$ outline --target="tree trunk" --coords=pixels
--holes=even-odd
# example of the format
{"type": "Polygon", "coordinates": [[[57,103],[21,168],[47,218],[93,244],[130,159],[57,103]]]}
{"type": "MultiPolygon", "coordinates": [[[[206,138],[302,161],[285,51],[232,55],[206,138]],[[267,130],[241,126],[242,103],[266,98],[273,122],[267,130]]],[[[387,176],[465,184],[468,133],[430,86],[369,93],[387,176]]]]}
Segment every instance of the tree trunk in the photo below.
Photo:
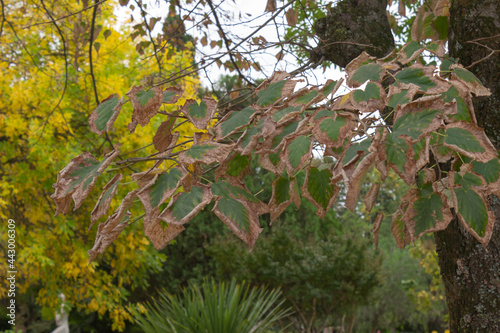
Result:
{"type": "MultiPolygon", "coordinates": [[[[446,298],[449,310],[450,328],[451,332],[500,332],[500,201],[496,198],[490,198],[491,209],[495,210],[496,222],[493,235],[486,252],[478,241],[463,229],[456,219],[452,221],[446,230],[435,233],[435,237],[441,272],[445,286],[446,298]]],[[[454,0],[451,5],[450,14],[449,46],[450,56],[455,58],[477,76],[493,94],[486,98],[475,98],[474,103],[475,111],[479,124],[486,132],[498,150],[500,141],[500,54],[493,50],[500,50],[500,2],[496,0],[454,0]]]]}

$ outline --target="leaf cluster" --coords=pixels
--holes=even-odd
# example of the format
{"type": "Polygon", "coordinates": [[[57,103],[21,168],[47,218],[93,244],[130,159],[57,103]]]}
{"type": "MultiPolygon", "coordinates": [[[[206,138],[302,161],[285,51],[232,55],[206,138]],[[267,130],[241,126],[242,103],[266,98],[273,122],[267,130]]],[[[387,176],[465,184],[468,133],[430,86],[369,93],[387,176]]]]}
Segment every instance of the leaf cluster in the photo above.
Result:
{"type": "MultiPolygon", "coordinates": [[[[89,252],[91,260],[105,249],[127,225],[125,213],[130,202],[137,196],[145,207],[144,230],[157,249],[162,248],[184,230],[184,225],[210,202],[214,203],[213,211],[233,233],[252,248],[260,232],[259,216],[270,213],[272,223],[292,201],[298,208],[301,195],[316,206],[318,216],[324,216],[333,205],[342,186],[346,188],[345,207],[354,210],[365,174],[374,167],[380,174],[381,183],[374,183],[364,200],[369,211],[373,207],[380,187],[392,168],[410,188],[392,219],[392,230],[398,246],[403,247],[426,233],[445,229],[452,218],[452,210],[457,213],[464,227],[485,246],[491,237],[494,219],[486,197],[498,191],[500,182],[497,152],[475,120],[471,98],[490,94],[474,75],[459,65],[449,64],[436,75],[436,67],[410,63],[424,50],[441,54],[434,44],[426,45],[412,42],[405,45],[399,53],[394,53],[383,59],[377,59],[364,52],[346,67],[347,83],[354,90],[340,97],[329,99],[342,82],[328,81],[323,87],[307,87],[294,91],[297,81],[284,72],[277,72],[255,90],[257,102],[242,110],[231,111],[211,126],[211,119],[216,115],[217,101],[205,96],[201,101],[189,100],[163,122],[153,140],[159,152],[143,159],[159,160],[155,166],[144,172],[132,175],[139,188],[128,194],[117,211],[100,226],[94,248],[89,252]],[[272,183],[273,195],[268,203],[263,202],[247,189],[243,181],[250,171],[250,161],[257,157],[261,166],[276,176],[272,183]],[[197,129],[192,136],[193,143],[189,149],[175,151],[178,135],[172,125],[176,117],[183,117],[197,129]],[[393,126],[386,125],[380,115],[380,110],[390,110],[394,120],[393,126]],[[313,150],[325,156],[321,164],[313,163],[313,150]],[[172,165],[165,171],[156,167],[165,160],[172,165]],[[304,182],[299,186],[297,178],[300,173],[305,176],[304,182]],[[386,90],[383,85],[388,81],[392,82],[386,90]],[[167,207],[160,211],[162,203],[168,203],[167,207]]],[[[67,212],[72,199],[78,204],[93,186],[94,180],[117,155],[116,150],[100,162],[88,155],[79,155],[59,174],[53,197],[58,205],[57,212],[67,212]]],[[[127,94],[134,108],[129,128],[132,132],[138,124],[145,127],[163,103],[173,103],[184,92],[170,89],[133,87],[127,94]]],[[[112,126],[123,100],[113,97],[111,107],[101,103],[90,117],[90,128],[112,126]]],[[[384,214],[379,212],[374,227],[375,239],[384,214]]]]}

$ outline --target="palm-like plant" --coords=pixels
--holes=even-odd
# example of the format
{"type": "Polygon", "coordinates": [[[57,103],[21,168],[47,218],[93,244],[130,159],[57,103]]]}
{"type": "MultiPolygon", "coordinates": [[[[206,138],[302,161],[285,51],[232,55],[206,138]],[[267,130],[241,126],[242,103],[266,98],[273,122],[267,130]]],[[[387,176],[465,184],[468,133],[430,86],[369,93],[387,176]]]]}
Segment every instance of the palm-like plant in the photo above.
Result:
{"type": "Polygon", "coordinates": [[[169,295],[165,293],[160,293],[159,298],[151,304],[146,304],[146,312],[133,311],[136,322],[143,328],[146,333],[242,333],[252,333],[265,332],[276,321],[290,314],[292,310],[280,308],[285,300],[280,298],[281,294],[280,290],[268,290],[262,287],[258,288],[252,288],[246,283],[237,284],[235,280],[229,283],[207,280],[200,286],[195,284],[183,290],[180,295],[169,295]]]}

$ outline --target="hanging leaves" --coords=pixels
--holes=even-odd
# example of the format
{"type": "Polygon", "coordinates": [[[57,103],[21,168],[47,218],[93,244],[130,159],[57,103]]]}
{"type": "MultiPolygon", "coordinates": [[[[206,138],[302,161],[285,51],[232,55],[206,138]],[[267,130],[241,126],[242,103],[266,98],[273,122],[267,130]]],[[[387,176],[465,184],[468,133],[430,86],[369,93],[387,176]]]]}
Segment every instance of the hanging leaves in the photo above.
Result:
{"type": "MultiPolygon", "coordinates": [[[[402,248],[425,234],[445,229],[456,213],[464,227],[486,247],[491,236],[494,219],[487,200],[488,195],[500,193],[500,165],[498,153],[483,131],[475,122],[472,96],[487,96],[489,92],[473,74],[455,63],[446,65],[451,75],[440,76],[434,67],[414,63],[425,49],[439,54],[441,44],[420,44],[417,39],[380,61],[364,52],[346,66],[347,84],[353,90],[342,96],[333,96],[343,81],[328,81],[321,87],[304,87],[294,92],[297,81],[285,72],[277,72],[254,90],[255,102],[240,110],[230,110],[213,125],[217,102],[206,96],[199,101],[188,100],[159,126],[152,141],[158,154],[116,162],[117,165],[154,160],[154,167],[132,175],[139,188],[129,194],[119,210],[100,226],[91,258],[105,249],[127,224],[125,210],[132,195],[137,196],[144,206],[144,232],[156,248],[162,248],[178,235],[193,217],[213,201],[213,211],[233,233],[252,248],[261,230],[258,216],[269,213],[272,223],[293,202],[298,209],[302,196],[317,208],[317,215],[324,217],[336,201],[341,188],[345,188],[344,205],[351,210],[356,209],[367,172],[373,168],[380,172],[380,180],[371,185],[363,200],[367,211],[374,210],[378,194],[391,169],[411,187],[392,217],[391,230],[398,246],[402,248]],[[264,186],[272,185],[272,197],[268,204],[261,202],[243,185],[246,177],[251,171],[251,160],[260,163],[257,170],[265,169],[274,174],[274,179],[264,186]],[[177,117],[181,113],[200,131],[186,135],[187,141],[177,143],[179,133],[173,132],[177,117]],[[383,110],[392,116],[393,123],[389,125],[377,115],[383,110]],[[385,90],[380,83],[386,80],[394,82],[385,90]],[[168,206],[160,212],[161,204],[168,206]],[[446,173],[440,168],[447,165],[446,173]]],[[[118,154],[113,152],[100,162],[91,155],[86,153],[74,159],[58,176],[53,197],[57,205],[57,213],[67,213],[72,199],[77,209],[94,185],[96,179],[118,154]]],[[[157,112],[160,105],[177,103],[183,92],[176,88],[144,90],[141,86],[132,88],[128,95],[134,108],[131,129],[137,124],[145,126],[157,112]]],[[[109,131],[123,102],[117,95],[111,95],[98,106],[91,115],[90,124],[94,132],[109,131]]],[[[106,214],[122,173],[105,186],[92,215],[92,222],[106,214]]],[[[384,214],[377,211],[373,229],[375,245],[384,214]]],[[[430,20],[436,33],[441,34],[440,19],[435,17],[430,20]]],[[[293,10],[287,13],[289,24],[293,24],[293,10]]]]}
{"type": "Polygon", "coordinates": [[[62,170],[58,173],[57,182],[53,186],[55,193],[51,196],[54,200],[57,206],[55,216],[61,213],[66,214],[69,210],[72,199],[75,204],[74,210],[78,209],[89,194],[96,182],[98,177],[110,164],[118,155],[118,151],[114,151],[105,156],[102,162],[97,161],[91,153],[84,153],[75,158],[62,170]]]}
{"type": "Polygon", "coordinates": [[[111,244],[128,225],[131,214],[128,210],[136,196],[138,190],[134,190],[126,195],[122,202],[115,212],[108,218],[106,222],[99,224],[94,245],[93,248],[88,251],[89,257],[89,264],[94,260],[98,253],[104,253],[105,249],[111,244]]]}
{"type": "Polygon", "coordinates": [[[117,191],[117,187],[123,176],[121,173],[116,175],[103,187],[103,191],[100,196],[96,204],[96,205],[91,213],[91,223],[88,230],[90,230],[93,225],[98,219],[107,214],[107,212],[110,206],[111,202],[117,191]]]}

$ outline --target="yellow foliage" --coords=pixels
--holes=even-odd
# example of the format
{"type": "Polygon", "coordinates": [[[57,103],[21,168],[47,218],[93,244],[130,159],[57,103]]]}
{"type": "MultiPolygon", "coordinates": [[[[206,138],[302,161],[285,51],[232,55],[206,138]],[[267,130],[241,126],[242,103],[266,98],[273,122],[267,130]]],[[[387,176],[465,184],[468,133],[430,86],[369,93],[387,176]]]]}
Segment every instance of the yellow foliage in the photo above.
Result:
{"type": "MultiPolygon", "coordinates": [[[[98,157],[110,144],[88,130],[88,117],[96,106],[91,75],[89,75],[88,43],[84,34],[90,26],[92,11],[88,10],[57,22],[65,38],[67,65],[66,67],[60,35],[54,24],[39,24],[48,20],[40,1],[26,2],[4,0],[6,19],[13,25],[5,24],[0,40],[2,47],[0,61],[0,181],[0,218],[16,220],[16,249],[17,289],[22,294],[33,293],[47,320],[52,320],[54,312],[61,307],[60,292],[66,296],[66,303],[79,311],[94,312],[111,320],[113,329],[119,331],[132,319],[126,308],[129,291],[141,287],[149,274],[160,271],[165,256],[155,250],[143,235],[142,225],[138,221],[127,228],[105,254],[89,266],[87,251],[92,247],[97,225],[89,231],[90,213],[102,187],[111,177],[106,174],[101,177],[86,203],[76,212],[53,218],[55,205],[50,197],[57,173],[68,161],[86,149],[98,157]]],[[[114,31],[115,22],[111,18],[116,1],[103,3],[96,23],[112,32],[106,39],[101,32],[95,41],[101,44],[99,51],[93,53],[94,74],[101,100],[113,93],[118,93],[122,96],[143,77],[154,75],[157,65],[154,58],[141,59],[135,51],[135,46],[128,36],[128,31],[114,31]]],[[[128,134],[127,125],[132,117],[129,103],[124,108],[109,136],[122,153],[146,146],[151,142],[156,129],[166,117],[158,115],[152,119],[152,126],[138,127],[133,135],[128,134]]],[[[164,72],[169,73],[189,64],[195,55],[192,46],[168,58],[163,54],[161,60],[164,72]]],[[[51,3],[44,1],[56,18],[82,10],[82,2],[51,3]]],[[[178,105],[186,99],[195,99],[199,83],[198,77],[187,77],[175,83],[185,91],[178,105]]],[[[184,125],[179,128],[182,136],[191,138],[194,128],[184,125]]],[[[138,203],[131,207],[132,216],[138,216],[142,209],[138,203]]],[[[0,286],[0,298],[6,299],[6,283],[0,286]]],[[[119,196],[134,186],[130,185],[119,186],[119,196]]],[[[164,112],[176,110],[177,105],[165,106],[164,112]]],[[[146,155],[154,152],[153,146],[142,150],[146,155]]],[[[115,198],[109,213],[121,203],[115,198]]],[[[0,265],[0,275],[6,275],[6,265],[0,265]]],[[[7,233],[1,233],[0,242],[6,242],[7,233]]],[[[1,260],[6,261],[6,253],[1,253],[1,260]]]]}

